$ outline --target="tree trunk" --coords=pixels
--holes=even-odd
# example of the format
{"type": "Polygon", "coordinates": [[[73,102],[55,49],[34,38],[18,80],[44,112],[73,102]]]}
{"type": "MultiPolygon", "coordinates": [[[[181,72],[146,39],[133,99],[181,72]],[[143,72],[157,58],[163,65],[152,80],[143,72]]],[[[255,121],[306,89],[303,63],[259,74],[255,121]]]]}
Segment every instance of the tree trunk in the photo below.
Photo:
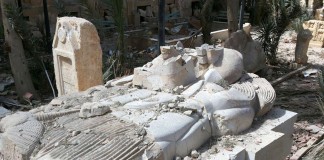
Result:
{"type": "Polygon", "coordinates": [[[50,26],[48,11],[47,0],[43,0],[43,6],[44,18],[45,26],[46,36],[46,40],[47,50],[48,54],[52,53],[51,39],[50,26]]]}
{"type": "Polygon", "coordinates": [[[227,37],[230,37],[231,33],[236,32],[238,29],[238,15],[240,0],[227,0],[227,11],[228,27],[228,32],[229,36],[227,37]]]}
{"type": "Polygon", "coordinates": [[[212,21],[211,14],[213,6],[214,0],[206,0],[203,6],[201,14],[202,33],[203,35],[203,43],[211,44],[211,38],[210,34],[212,26],[212,21]]]}
{"type": "Polygon", "coordinates": [[[160,47],[165,45],[165,0],[159,0],[158,18],[158,26],[159,24],[158,30],[159,34],[158,43],[159,47],[158,49],[160,54],[160,47]]]}
{"type": "Polygon", "coordinates": [[[21,39],[10,23],[7,17],[5,5],[11,5],[15,6],[16,5],[14,1],[12,0],[1,0],[2,15],[5,39],[5,50],[9,55],[11,69],[14,77],[15,83],[15,85],[19,98],[23,98],[24,95],[28,92],[34,94],[32,95],[36,95],[36,92],[30,76],[26,59],[24,52],[23,44],[21,39]]]}

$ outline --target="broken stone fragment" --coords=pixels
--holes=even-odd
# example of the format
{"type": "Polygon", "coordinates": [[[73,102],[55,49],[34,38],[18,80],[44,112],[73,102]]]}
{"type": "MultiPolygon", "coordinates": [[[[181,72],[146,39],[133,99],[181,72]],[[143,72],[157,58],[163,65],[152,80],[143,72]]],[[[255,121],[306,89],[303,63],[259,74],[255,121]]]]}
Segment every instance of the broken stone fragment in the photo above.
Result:
{"type": "Polygon", "coordinates": [[[245,32],[241,30],[238,31],[231,34],[230,38],[225,41],[224,47],[227,48],[233,49],[238,51],[242,54],[243,58],[244,69],[249,72],[255,73],[256,72],[266,67],[266,57],[261,45],[258,41],[253,40],[250,35],[245,32]]]}
{"type": "Polygon", "coordinates": [[[176,44],[176,49],[183,49],[184,47],[182,43],[180,42],[182,41],[178,41],[176,44]]]}
{"type": "Polygon", "coordinates": [[[64,102],[62,100],[58,99],[53,99],[50,103],[50,105],[55,106],[61,106],[64,102]]]}
{"type": "Polygon", "coordinates": [[[173,46],[161,46],[160,49],[161,49],[161,53],[163,60],[166,60],[172,57],[179,55],[179,54],[175,47],[173,46]]]}
{"type": "Polygon", "coordinates": [[[116,104],[113,102],[86,102],[88,103],[84,103],[81,107],[80,114],[79,112],[79,117],[84,118],[92,117],[97,116],[103,115],[110,111],[110,107],[114,106],[116,104]]]}
{"type": "Polygon", "coordinates": [[[80,131],[72,131],[72,134],[71,134],[73,137],[76,136],[82,132],[80,131]]]}
{"type": "Polygon", "coordinates": [[[297,36],[297,40],[295,52],[295,62],[299,64],[307,64],[308,58],[307,53],[309,45],[310,40],[313,38],[312,32],[308,29],[304,29],[299,32],[297,36]]]}
{"type": "Polygon", "coordinates": [[[197,59],[198,59],[198,63],[204,65],[204,64],[208,64],[208,60],[207,56],[198,56],[197,59]]]}
{"type": "Polygon", "coordinates": [[[44,127],[41,122],[37,121],[32,115],[31,113],[25,112],[17,112],[17,113],[7,116],[0,121],[0,125],[1,131],[0,138],[1,142],[0,146],[0,150],[1,150],[0,154],[3,159],[10,160],[17,160],[22,158],[20,157],[30,157],[35,147],[39,145],[39,141],[44,131],[44,127]],[[3,149],[1,146],[5,146],[3,149]]]}
{"type": "Polygon", "coordinates": [[[204,50],[202,47],[196,47],[197,56],[201,56],[202,57],[207,56],[207,52],[205,48],[204,50]]]}
{"type": "Polygon", "coordinates": [[[191,110],[186,110],[188,111],[185,111],[182,113],[186,115],[189,116],[194,112],[191,110]]]}
{"type": "Polygon", "coordinates": [[[178,86],[173,89],[173,93],[177,94],[181,94],[182,90],[183,90],[183,86],[181,85],[182,86],[178,86]]]}
{"type": "Polygon", "coordinates": [[[132,81],[133,79],[133,75],[128,75],[130,76],[121,77],[123,78],[113,81],[112,81],[110,85],[113,86],[120,86],[132,81]]]}
{"type": "Polygon", "coordinates": [[[191,153],[191,157],[196,158],[198,158],[200,154],[195,150],[194,149],[191,153]]]}
{"type": "Polygon", "coordinates": [[[208,62],[209,64],[213,64],[213,63],[217,62],[221,55],[222,54],[224,53],[224,48],[220,48],[216,47],[218,48],[209,48],[207,51],[207,56],[208,62]]]}

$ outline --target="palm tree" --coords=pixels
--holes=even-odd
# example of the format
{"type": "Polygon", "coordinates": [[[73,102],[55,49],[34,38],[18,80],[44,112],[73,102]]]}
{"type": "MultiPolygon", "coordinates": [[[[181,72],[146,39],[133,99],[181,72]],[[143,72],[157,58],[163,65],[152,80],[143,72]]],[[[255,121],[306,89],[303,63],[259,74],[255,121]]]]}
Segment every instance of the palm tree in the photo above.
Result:
{"type": "Polygon", "coordinates": [[[117,66],[117,68],[121,68],[124,63],[125,59],[125,53],[124,34],[124,15],[123,11],[124,7],[124,1],[122,0],[101,0],[105,3],[106,3],[112,15],[116,29],[118,34],[116,46],[117,49],[115,54],[117,66]]]}

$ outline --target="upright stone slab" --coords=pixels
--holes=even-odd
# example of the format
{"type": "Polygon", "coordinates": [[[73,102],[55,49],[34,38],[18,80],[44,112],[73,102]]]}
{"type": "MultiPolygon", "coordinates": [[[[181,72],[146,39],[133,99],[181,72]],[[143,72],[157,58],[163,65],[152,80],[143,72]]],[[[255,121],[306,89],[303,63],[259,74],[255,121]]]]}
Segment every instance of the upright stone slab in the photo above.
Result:
{"type": "Polygon", "coordinates": [[[299,32],[297,36],[297,40],[295,52],[295,62],[299,64],[307,64],[308,58],[307,53],[309,45],[309,43],[313,36],[310,30],[306,29],[299,32]]]}
{"type": "Polygon", "coordinates": [[[93,86],[100,85],[102,84],[102,51],[100,45],[100,40],[94,25],[85,19],[73,17],[63,17],[57,19],[56,31],[53,42],[53,52],[56,81],[56,83],[59,95],[62,95],[74,92],[83,91],[93,86]]]}

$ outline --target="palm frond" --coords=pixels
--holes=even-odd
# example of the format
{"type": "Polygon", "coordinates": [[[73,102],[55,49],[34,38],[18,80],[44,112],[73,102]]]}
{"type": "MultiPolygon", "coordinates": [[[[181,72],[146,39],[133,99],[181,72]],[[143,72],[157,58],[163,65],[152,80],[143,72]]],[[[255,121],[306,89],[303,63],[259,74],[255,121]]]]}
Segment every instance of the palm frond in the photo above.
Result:
{"type": "Polygon", "coordinates": [[[286,31],[288,27],[295,18],[301,16],[302,12],[302,10],[297,0],[265,0],[265,4],[269,8],[265,10],[263,16],[258,33],[259,33],[259,35],[258,39],[260,40],[264,50],[267,56],[268,62],[272,63],[276,63],[276,59],[277,49],[281,35],[286,31]]]}

